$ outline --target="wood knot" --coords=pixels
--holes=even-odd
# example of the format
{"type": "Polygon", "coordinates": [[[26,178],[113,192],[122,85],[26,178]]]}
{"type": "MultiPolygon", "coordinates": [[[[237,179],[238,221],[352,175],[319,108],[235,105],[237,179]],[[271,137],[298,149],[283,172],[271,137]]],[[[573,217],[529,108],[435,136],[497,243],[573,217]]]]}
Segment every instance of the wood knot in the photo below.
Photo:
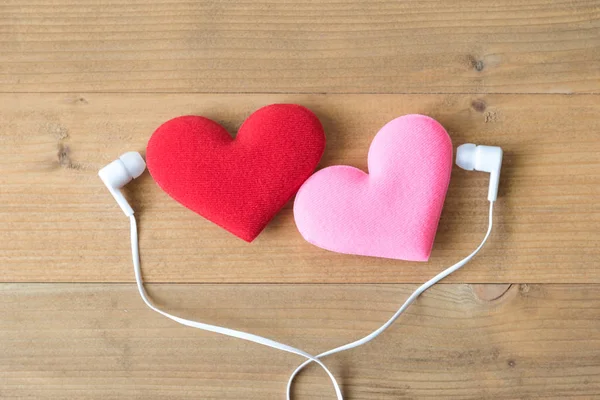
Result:
{"type": "Polygon", "coordinates": [[[483,61],[482,60],[478,60],[474,63],[474,67],[476,71],[481,72],[483,70],[485,66],[483,61]]]}
{"type": "Polygon", "coordinates": [[[81,164],[73,162],[70,156],[70,150],[69,146],[62,144],[64,143],[58,143],[57,159],[59,166],[66,169],[79,170],[83,169],[83,166],[81,164]]]}
{"type": "Polygon", "coordinates": [[[506,294],[512,285],[513,284],[473,284],[471,286],[474,293],[480,300],[487,301],[489,302],[498,300],[505,294],[506,294]]]}
{"type": "Polygon", "coordinates": [[[480,99],[479,99],[472,101],[471,105],[474,110],[480,113],[485,111],[487,106],[485,101],[480,99]]]}

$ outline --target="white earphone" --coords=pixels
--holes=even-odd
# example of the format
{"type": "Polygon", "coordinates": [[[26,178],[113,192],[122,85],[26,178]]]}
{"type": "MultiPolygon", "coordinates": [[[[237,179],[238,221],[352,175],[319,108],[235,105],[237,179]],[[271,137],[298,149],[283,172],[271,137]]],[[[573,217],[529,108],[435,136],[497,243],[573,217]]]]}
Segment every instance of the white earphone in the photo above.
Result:
{"type": "Polygon", "coordinates": [[[127,152],[114,161],[101,169],[98,174],[101,179],[128,218],[135,213],[121,192],[120,189],[132,180],[137,178],[146,170],[146,163],[140,154],[136,152],[127,152]]]}
{"type": "Polygon", "coordinates": [[[492,202],[496,202],[499,184],[499,179],[503,155],[502,148],[495,146],[476,145],[468,143],[459,146],[457,150],[456,163],[459,167],[470,171],[475,170],[490,173],[490,178],[488,196],[488,200],[492,202]]]}
{"type": "Polygon", "coordinates": [[[457,263],[446,269],[416,289],[389,320],[379,328],[368,335],[358,340],[314,356],[294,347],[259,336],[226,328],[194,321],[175,316],[160,309],[153,304],[147,294],[143,285],[139,255],[137,225],[133,210],[120,191],[121,188],[144,172],[146,165],[141,155],[135,152],[126,153],[100,170],[99,176],[130,221],[131,227],[131,242],[132,256],[137,287],[141,297],[148,307],[166,317],[183,325],[242,339],[280,350],[299,355],[307,359],[290,375],[287,386],[287,400],[291,400],[291,388],[294,378],[304,367],[313,362],[322,367],[329,377],[334,387],[338,400],[343,400],[341,390],[334,376],[321,360],[323,357],[354,348],[369,342],[374,339],[391,326],[402,313],[417,299],[419,295],[438,282],[465,265],[482,249],[492,230],[493,205],[497,198],[499,179],[503,155],[502,148],[494,146],[477,146],[473,144],[463,144],[457,148],[456,164],[466,170],[475,170],[490,173],[490,181],[488,195],[488,199],[490,203],[488,229],[480,245],[469,255],[457,263]]]}

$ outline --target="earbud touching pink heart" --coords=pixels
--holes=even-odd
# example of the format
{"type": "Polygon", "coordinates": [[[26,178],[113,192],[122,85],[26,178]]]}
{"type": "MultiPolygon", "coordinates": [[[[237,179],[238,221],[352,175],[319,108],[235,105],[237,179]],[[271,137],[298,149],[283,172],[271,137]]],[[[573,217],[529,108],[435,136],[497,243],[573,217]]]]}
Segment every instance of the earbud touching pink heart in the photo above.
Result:
{"type": "Polygon", "coordinates": [[[220,125],[209,119],[197,116],[183,116],[168,121],[159,127],[152,136],[147,146],[146,159],[149,172],[160,187],[178,202],[246,241],[252,241],[296,192],[300,186],[314,171],[324,151],[325,141],[324,131],[317,117],[309,110],[299,105],[287,104],[275,104],[258,109],[242,124],[235,139],[220,125]]]}
{"type": "Polygon", "coordinates": [[[351,166],[332,166],[319,171],[309,178],[299,190],[294,205],[294,216],[299,231],[308,242],[325,249],[342,253],[417,261],[427,261],[430,255],[450,179],[452,164],[452,143],[445,129],[434,119],[421,115],[407,115],[391,121],[378,132],[371,145],[368,156],[368,174],[351,166]]]}

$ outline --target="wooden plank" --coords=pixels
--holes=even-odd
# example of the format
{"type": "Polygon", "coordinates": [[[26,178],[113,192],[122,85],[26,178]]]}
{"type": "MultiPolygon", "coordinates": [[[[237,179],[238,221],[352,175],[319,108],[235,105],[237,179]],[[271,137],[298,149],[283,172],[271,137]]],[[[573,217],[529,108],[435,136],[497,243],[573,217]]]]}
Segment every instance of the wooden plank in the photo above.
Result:
{"type": "MultiPolygon", "coordinates": [[[[408,113],[426,113],[436,118],[448,129],[455,145],[471,142],[502,146],[506,152],[496,210],[496,224],[488,246],[470,265],[449,279],[455,282],[572,282],[600,282],[600,203],[600,96],[510,95],[214,95],[13,94],[0,96],[0,102],[5,105],[0,118],[0,259],[2,281],[59,282],[132,282],[129,242],[129,223],[97,177],[97,170],[127,150],[143,151],[150,133],[165,120],[183,114],[202,114],[224,123],[233,132],[253,109],[274,102],[298,102],[314,110],[324,123],[329,143],[321,166],[343,163],[366,169],[368,147],[376,131],[390,119],[408,113]]],[[[290,204],[281,212],[253,244],[247,244],[182,207],[161,191],[147,174],[125,189],[139,218],[142,261],[147,280],[157,282],[340,282],[367,283],[390,282],[421,282],[470,253],[482,238],[487,226],[487,174],[463,171],[455,168],[430,263],[416,263],[343,255],[322,250],[305,242],[295,228],[290,204]]]]}
{"type": "MultiPolygon", "coordinates": [[[[71,284],[2,284],[0,288],[0,397],[7,399],[190,399],[282,399],[288,375],[302,359],[264,347],[180,326],[144,307],[133,285],[71,284]]],[[[326,358],[325,363],[333,370],[349,399],[512,399],[538,398],[551,399],[598,398],[600,391],[600,291],[597,285],[513,285],[502,297],[490,302],[479,299],[468,285],[440,285],[423,295],[391,329],[367,346],[326,358]]],[[[415,286],[411,285],[153,285],[149,289],[161,305],[180,315],[264,335],[315,353],[362,337],[386,321],[415,286]]],[[[334,394],[326,375],[315,367],[302,374],[295,388],[296,399],[333,399],[334,394]]]]}
{"type": "Polygon", "coordinates": [[[600,4],[598,0],[561,1],[495,0],[442,2],[438,1],[401,1],[340,0],[256,2],[173,1],[159,0],[151,2],[75,0],[50,2],[6,0],[0,5],[0,92],[142,91],[163,92],[256,92],[418,93],[463,92],[496,93],[565,93],[598,92],[600,88],[600,4]]]}

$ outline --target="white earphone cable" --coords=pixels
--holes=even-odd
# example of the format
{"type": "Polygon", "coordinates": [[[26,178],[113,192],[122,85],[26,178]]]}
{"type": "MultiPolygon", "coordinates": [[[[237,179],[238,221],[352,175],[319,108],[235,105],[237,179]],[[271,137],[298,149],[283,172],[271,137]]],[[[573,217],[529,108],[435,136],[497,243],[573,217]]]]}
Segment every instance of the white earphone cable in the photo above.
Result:
{"type": "Polygon", "coordinates": [[[180,324],[249,341],[301,356],[308,359],[297,367],[288,380],[287,389],[287,400],[291,400],[291,390],[292,384],[297,374],[309,364],[315,362],[324,369],[333,384],[338,400],[344,400],[339,385],[331,372],[323,363],[320,358],[354,348],[370,342],[390,327],[407,308],[426,290],[438,282],[467,264],[482,248],[490,235],[492,228],[493,206],[494,202],[490,200],[489,217],[489,223],[486,235],[480,244],[472,253],[462,260],[443,271],[416,289],[389,320],[379,328],[363,338],[314,356],[294,347],[260,336],[214,325],[197,322],[172,315],[156,307],[149,298],[144,287],[142,278],[139,254],[137,226],[135,215],[130,215],[132,257],[137,287],[141,297],[147,306],[156,312],[180,324]]]}
{"type": "Polygon", "coordinates": [[[182,318],[168,313],[160,309],[153,304],[149,298],[144,287],[141,272],[139,253],[137,226],[135,215],[130,215],[132,257],[136,281],[138,290],[144,302],[149,308],[162,315],[170,319],[183,325],[249,341],[287,352],[299,355],[307,359],[320,365],[328,375],[334,387],[336,394],[338,400],[344,400],[338,384],[334,376],[326,366],[317,358],[301,350],[285,344],[266,338],[257,335],[222,327],[198,322],[182,318]]]}
{"type": "MultiPolygon", "coordinates": [[[[438,274],[434,277],[417,288],[408,298],[390,319],[379,328],[368,335],[358,340],[322,353],[315,357],[319,359],[323,357],[351,349],[358,347],[371,341],[377,337],[393,324],[406,309],[424,292],[432,286],[459,269],[469,262],[481,249],[486,242],[492,230],[493,212],[493,206],[494,202],[490,200],[489,216],[489,220],[487,232],[479,246],[467,257],[438,274]]],[[[287,400],[291,400],[291,388],[294,380],[298,373],[313,361],[307,360],[299,366],[296,369],[291,375],[288,381],[287,388],[287,400]]]]}

